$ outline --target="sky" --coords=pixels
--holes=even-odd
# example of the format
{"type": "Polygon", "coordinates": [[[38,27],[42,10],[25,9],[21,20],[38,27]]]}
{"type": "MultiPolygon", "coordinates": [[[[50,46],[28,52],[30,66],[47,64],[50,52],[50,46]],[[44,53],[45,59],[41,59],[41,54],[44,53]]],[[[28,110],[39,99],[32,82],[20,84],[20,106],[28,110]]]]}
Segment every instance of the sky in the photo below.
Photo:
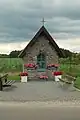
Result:
{"type": "Polygon", "coordinates": [[[45,25],[46,28],[52,36],[55,41],[58,45],[60,47],[66,49],[68,49],[74,52],[80,52],[80,0],[0,0],[0,53],[8,54],[13,50],[20,50],[24,49],[24,48],[33,37],[40,28],[42,25],[41,21],[44,16],[46,22],[45,25]]]}

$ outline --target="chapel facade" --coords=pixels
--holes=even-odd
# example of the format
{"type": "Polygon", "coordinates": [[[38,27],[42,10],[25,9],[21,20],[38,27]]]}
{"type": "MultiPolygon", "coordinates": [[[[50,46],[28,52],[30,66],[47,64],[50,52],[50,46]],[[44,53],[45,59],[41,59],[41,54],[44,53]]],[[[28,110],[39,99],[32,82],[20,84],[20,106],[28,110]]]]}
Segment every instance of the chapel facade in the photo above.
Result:
{"type": "Polygon", "coordinates": [[[33,38],[20,54],[19,57],[21,57],[23,60],[24,71],[27,71],[28,73],[28,80],[36,80],[34,79],[38,80],[39,76],[43,74],[44,76],[44,74],[48,76],[49,80],[53,79],[52,72],[52,71],[56,71],[57,69],[54,68],[56,67],[50,68],[49,65],[55,65],[55,66],[59,64],[59,57],[63,57],[63,55],[59,47],[56,43],[55,41],[44,26],[42,26],[33,38]],[[28,65],[33,65],[31,64],[35,65],[34,67],[30,68],[29,69],[28,65]]]}

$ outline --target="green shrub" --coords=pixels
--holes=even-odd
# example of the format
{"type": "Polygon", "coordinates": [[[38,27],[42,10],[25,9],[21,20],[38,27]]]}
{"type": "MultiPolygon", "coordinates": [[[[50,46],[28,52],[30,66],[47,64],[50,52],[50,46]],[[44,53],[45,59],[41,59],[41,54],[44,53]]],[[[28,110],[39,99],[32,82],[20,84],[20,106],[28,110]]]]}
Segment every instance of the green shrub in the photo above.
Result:
{"type": "Polygon", "coordinates": [[[75,87],[80,89],[80,77],[77,77],[74,85],[75,87]]]}

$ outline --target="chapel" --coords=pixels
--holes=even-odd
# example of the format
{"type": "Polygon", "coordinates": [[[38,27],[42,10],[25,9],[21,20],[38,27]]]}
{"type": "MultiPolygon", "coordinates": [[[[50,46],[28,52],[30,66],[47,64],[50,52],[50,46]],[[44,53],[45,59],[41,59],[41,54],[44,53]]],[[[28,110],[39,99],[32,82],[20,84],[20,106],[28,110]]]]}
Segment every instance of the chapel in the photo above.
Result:
{"type": "Polygon", "coordinates": [[[23,61],[23,70],[24,72],[28,72],[28,80],[39,80],[40,75],[47,75],[49,79],[47,80],[49,80],[53,79],[52,72],[57,70],[58,68],[59,62],[59,58],[64,56],[63,55],[63,54],[56,42],[56,40],[54,40],[48,31],[45,27],[44,24],[38,31],[32,39],[19,55],[19,57],[21,57],[23,61]]]}

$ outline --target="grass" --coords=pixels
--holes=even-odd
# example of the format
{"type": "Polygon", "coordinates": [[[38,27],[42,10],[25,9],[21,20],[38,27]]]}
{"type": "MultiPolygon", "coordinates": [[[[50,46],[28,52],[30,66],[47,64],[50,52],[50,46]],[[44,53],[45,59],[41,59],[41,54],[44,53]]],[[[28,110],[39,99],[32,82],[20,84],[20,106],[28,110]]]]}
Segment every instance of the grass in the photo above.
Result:
{"type": "Polygon", "coordinates": [[[11,80],[15,80],[19,81],[20,79],[20,78],[19,74],[15,74],[17,73],[20,73],[22,70],[22,59],[18,58],[0,58],[0,74],[8,73],[9,74],[8,79],[11,80]]]}
{"type": "Polygon", "coordinates": [[[80,77],[77,77],[74,85],[76,88],[80,89],[80,77]]]}
{"type": "Polygon", "coordinates": [[[1,73],[8,72],[18,72],[22,71],[22,59],[18,58],[0,58],[0,71],[1,73]]]}
{"type": "Polygon", "coordinates": [[[75,77],[80,77],[80,64],[78,65],[71,65],[71,66],[70,68],[70,64],[61,64],[59,70],[63,71],[65,73],[70,74],[75,77]]]}
{"type": "Polygon", "coordinates": [[[76,82],[75,80],[74,86],[79,89],[80,89],[80,64],[78,65],[71,65],[70,67],[70,64],[61,64],[60,69],[62,71],[67,74],[72,75],[70,76],[76,77],[76,82]]]}
{"type": "Polygon", "coordinates": [[[20,76],[18,75],[9,75],[8,78],[8,80],[13,80],[20,81],[20,76]]]}

